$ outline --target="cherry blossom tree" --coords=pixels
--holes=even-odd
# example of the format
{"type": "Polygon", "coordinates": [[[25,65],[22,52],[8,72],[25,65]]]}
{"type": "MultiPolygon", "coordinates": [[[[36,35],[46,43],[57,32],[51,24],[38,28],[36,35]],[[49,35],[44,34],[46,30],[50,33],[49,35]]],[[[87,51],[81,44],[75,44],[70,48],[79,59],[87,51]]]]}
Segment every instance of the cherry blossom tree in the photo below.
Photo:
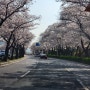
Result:
{"type": "MultiPolygon", "coordinates": [[[[12,45],[16,39],[16,35],[15,37],[16,33],[17,33],[21,34],[20,36],[22,37],[23,34],[19,33],[19,32],[23,31],[21,32],[24,32],[24,30],[29,30],[33,28],[36,24],[35,25],[34,21],[40,18],[33,15],[29,15],[28,13],[19,13],[21,14],[16,15],[18,14],[12,16],[11,19],[9,19],[2,25],[1,30],[2,31],[1,36],[6,42],[6,46],[5,53],[6,57],[5,55],[5,60],[7,60],[9,50],[12,46],[12,45]]],[[[27,43],[27,40],[26,41],[27,43]]]]}
{"type": "Polygon", "coordinates": [[[63,5],[68,3],[70,4],[74,3],[72,4],[78,4],[78,5],[86,7],[88,3],[89,5],[90,1],[90,0],[55,0],[58,2],[62,1],[63,3],[63,5]]]}
{"type": "Polygon", "coordinates": [[[11,15],[12,16],[19,13],[26,12],[28,9],[27,5],[29,4],[27,3],[32,3],[32,0],[0,0],[0,28],[2,26],[4,22],[8,19],[11,19],[11,15]]]}
{"type": "Polygon", "coordinates": [[[86,12],[84,12],[84,7],[75,5],[71,5],[65,8],[64,9],[61,14],[61,18],[59,19],[64,20],[67,22],[69,23],[67,24],[74,23],[74,27],[75,27],[77,28],[73,31],[75,31],[79,33],[79,37],[81,37],[81,45],[85,54],[85,57],[87,54],[87,56],[89,55],[85,52],[88,52],[88,50],[90,43],[89,41],[90,39],[89,25],[90,19],[89,20],[90,16],[90,13],[86,12]],[[85,44],[88,40],[88,44],[86,50],[85,49],[83,40],[86,41],[85,44]],[[86,38],[88,39],[82,39],[82,37],[86,38]]]}

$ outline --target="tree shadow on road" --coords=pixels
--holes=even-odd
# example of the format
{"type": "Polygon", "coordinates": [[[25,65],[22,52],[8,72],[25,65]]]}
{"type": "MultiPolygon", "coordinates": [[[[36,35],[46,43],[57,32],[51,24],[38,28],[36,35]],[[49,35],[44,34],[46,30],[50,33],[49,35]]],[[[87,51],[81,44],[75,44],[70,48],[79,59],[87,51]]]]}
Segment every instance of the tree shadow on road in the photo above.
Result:
{"type": "MultiPolygon", "coordinates": [[[[25,67],[29,69],[30,69],[30,73],[27,74],[24,78],[20,78],[18,81],[11,85],[11,87],[7,87],[3,90],[71,90],[69,89],[74,90],[83,90],[82,86],[80,84],[76,79],[76,78],[72,72],[69,72],[66,70],[64,65],[61,65],[57,63],[55,65],[55,62],[51,63],[39,63],[41,62],[38,63],[33,65],[29,67],[25,67]]],[[[76,68],[75,65],[74,68],[76,68]]]]}

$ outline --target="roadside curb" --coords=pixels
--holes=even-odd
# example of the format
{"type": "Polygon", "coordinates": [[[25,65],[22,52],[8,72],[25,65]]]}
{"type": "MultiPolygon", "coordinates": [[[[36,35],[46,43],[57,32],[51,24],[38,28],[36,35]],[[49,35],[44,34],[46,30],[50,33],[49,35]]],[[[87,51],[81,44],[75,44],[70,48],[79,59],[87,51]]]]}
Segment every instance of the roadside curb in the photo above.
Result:
{"type": "Polygon", "coordinates": [[[10,60],[6,62],[2,62],[0,63],[0,67],[4,67],[8,65],[16,63],[26,59],[27,57],[28,56],[23,56],[25,57],[13,60],[10,60]]]}

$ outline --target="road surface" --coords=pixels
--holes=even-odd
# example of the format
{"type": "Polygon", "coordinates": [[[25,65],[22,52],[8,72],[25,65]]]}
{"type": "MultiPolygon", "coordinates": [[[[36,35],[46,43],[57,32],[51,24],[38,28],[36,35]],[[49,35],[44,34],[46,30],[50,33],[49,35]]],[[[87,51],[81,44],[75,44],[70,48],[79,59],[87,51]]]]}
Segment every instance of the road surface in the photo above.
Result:
{"type": "Polygon", "coordinates": [[[82,64],[74,62],[63,60],[50,58],[46,59],[39,59],[39,57],[29,56],[27,56],[27,58],[16,63],[11,64],[4,67],[0,67],[0,90],[90,90],[90,65],[82,64]]]}

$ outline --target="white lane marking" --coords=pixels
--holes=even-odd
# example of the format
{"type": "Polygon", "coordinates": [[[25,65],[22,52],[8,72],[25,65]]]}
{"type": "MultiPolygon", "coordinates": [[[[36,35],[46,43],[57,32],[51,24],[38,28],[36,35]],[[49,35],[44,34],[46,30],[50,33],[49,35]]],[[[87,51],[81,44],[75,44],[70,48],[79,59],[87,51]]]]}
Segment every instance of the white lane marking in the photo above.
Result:
{"type": "MultiPolygon", "coordinates": [[[[30,73],[30,70],[28,71],[24,74],[19,77],[22,78],[26,76],[26,75],[30,73]]],[[[34,68],[38,65],[37,64],[32,67],[34,68]]],[[[31,68],[31,70],[32,70],[32,69],[31,68]]]]}
{"type": "Polygon", "coordinates": [[[30,71],[27,71],[26,73],[20,76],[20,78],[21,78],[25,77],[29,72],[30,74],[30,71]]]}
{"type": "Polygon", "coordinates": [[[82,86],[85,90],[89,90],[82,82],[80,79],[77,79],[77,80],[82,86]]]}
{"type": "MultiPolygon", "coordinates": [[[[82,82],[80,79],[79,80],[76,74],[72,72],[73,73],[76,77],[76,79],[80,84],[83,88],[85,90],[89,90],[82,82]]],[[[65,69],[69,72],[71,72],[68,68],[65,69]]]]}

